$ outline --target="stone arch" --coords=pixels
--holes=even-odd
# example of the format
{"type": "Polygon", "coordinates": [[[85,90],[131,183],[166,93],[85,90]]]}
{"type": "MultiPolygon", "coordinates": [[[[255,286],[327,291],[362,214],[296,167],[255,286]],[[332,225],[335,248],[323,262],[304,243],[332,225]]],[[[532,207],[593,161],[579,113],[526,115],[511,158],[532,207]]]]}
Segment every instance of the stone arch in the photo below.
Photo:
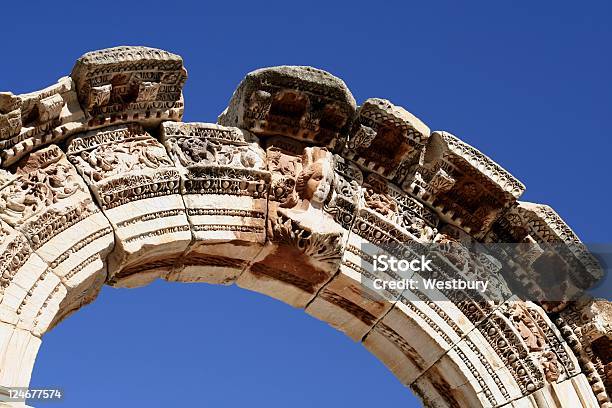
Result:
{"type": "Polygon", "coordinates": [[[233,285],[267,294],[324,321],[365,346],[428,406],[609,407],[610,303],[586,298],[549,302],[542,296],[547,284],[534,279],[544,252],[568,273],[563,288],[600,278],[600,267],[561,218],[548,206],[517,201],[525,187],[491,159],[447,132],[431,132],[425,124],[404,109],[383,99],[367,99],[359,108],[343,81],[320,69],[287,66],[262,69],[246,75],[217,123],[181,123],[186,72],[180,56],[146,47],[119,47],[86,54],[78,60],[71,76],[42,91],[21,95],[0,92],[0,146],[3,169],[0,173],[0,386],[27,386],[41,337],[68,315],[94,300],[103,284],[135,288],[159,278],[176,281],[233,285]],[[486,272],[493,282],[489,292],[376,287],[375,281],[422,277],[417,273],[394,273],[373,269],[374,257],[383,254],[399,257],[429,254],[436,277],[466,279],[486,272]],[[485,249],[484,244],[519,243],[526,246],[516,253],[485,249]],[[296,121],[294,105],[269,114],[271,101],[294,104],[298,94],[300,118],[296,121]],[[382,156],[369,146],[392,142],[398,154],[382,156]],[[527,292],[514,293],[513,281],[522,283],[527,292]]]}

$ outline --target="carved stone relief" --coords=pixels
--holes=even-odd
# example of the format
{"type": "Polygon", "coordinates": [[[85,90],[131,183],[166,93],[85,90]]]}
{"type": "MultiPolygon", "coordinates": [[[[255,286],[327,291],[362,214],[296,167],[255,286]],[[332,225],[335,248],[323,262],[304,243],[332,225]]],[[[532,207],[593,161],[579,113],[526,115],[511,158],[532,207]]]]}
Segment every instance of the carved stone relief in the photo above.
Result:
{"type": "Polygon", "coordinates": [[[439,217],[446,222],[459,227],[478,239],[482,238],[505,209],[510,207],[524,191],[524,186],[510,174],[486,156],[447,132],[433,132],[429,139],[421,162],[412,166],[403,183],[403,189],[436,210],[439,217]]]}
{"type": "Polygon", "coordinates": [[[600,406],[608,408],[612,403],[610,396],[612,391],[612,371],[610,367],[612,350],[612,329],[610,323],[612,319],[612,309],[609,301],[586,298],[582,298],[560,312],[556,320],[556,325],[573,352],[577,358],[589,384],[600,406]]]}
{"type": "Polygon", "coordinates": [[[116,244],[109,258],[109,282],[114,285],[131,287],[146,284],[158,277],[171,271],[174,264],[181,256],[191,241],[191,233],[180,191],[180,173],[168,156],[165,148],[138,124],[127,124],[90,132],[71,138],[67,144],[67,154],[95,196],[98,204],[113,226],[116,238],[116,244]]]}
{"type": "Polygon", "coordinates": [[[63,77],[56,84],[39,91],[26,94],[14,95],[9,92],[0,92],[0,154],[2,166],[5,167],[13,164],[26,154],[42,146],[61,141],[71,134],[80,131],[83,127],[84,114],[79,105],[73,81],[70,77],[63,77]]]}
{"type": "Polygon", "coordinates": [[[372,98],[367,100],[358,108],[357,117],[343,151],[343,155],[368,170],[373,171],[389,179],[397,178],[400,182],[405,175],[397,171],[407,169],[419,162],[420,157],[430,133],[429,129],[424,123],[401,107],[394,105],[385,99],[372,98]]]}
{"type": "Polygon", "coordinates": [[[241,83],[232,97],[228,109],[219,117],[219,123],[228,126],[237,126],[263,136],[283,135],[295,139],[330,147],[340,147],[347,133],[355,112],[356,104],[352,95],[342,80],[325,71],[310,67],[292,66],[281,66],[261,69],[249,73],[241,83]]]}
{"type": "Polygon", "coordinates": [[[173,273],[166,278],[171,280],[231,284],[247,265],[262,249],[266,237],[267,199],[270,186],[270,174],[267,170],[265,153],[257,143],[257,139],[248,132],[237,128],[201,123],[182,123],[164,122],[162,126],[162,140],[176,166],[181,169],[181,189],[194,240],[173,273]]]}
{"type": "Polygon", "coordinates": [[[159,277],[174,281],[232,284],[254,290],[301,308],[360,342],[430,406],[544,407],[611,406],[610,302],[581,298],[546,302],[553,295],[576,294],[603,276],[600,266],[560,217],[547,206],[517,201],[525,186],[486,156],[447,132],[433,132],[411,113],[382,99],[367,99],[357,111],[355,101],[344,82],[328,73],[311,67],[275,67],[253,71],[242,81],[217,125],[206,123],[177,123],[183,112],[182,88],[187,76],[180,57],[165,51],[141,47],[120,47],[84,54],[69,77],[42,91],[22,95],[0,92],[0,157],[0,216],[0,386],[27,386],[41,336],[69,314],[95,298],[103,282],[118,286],[137,287],[159,277]],[[428,277],[423,273],[374,270],[374,257],[383,254],[405,259],[425,255],[432,260],[432,279],[488,279],[489,291],[409,288],[376,288],[373,282],[428,277]],[[528,289],[516,294],[514,283],[528,289]],[[40,147],[66,140],[62,146],[40,147]]]}
{"type": "Polygon", "coordinates": [[[27,290],[33,293],[40,289],[48,293],[43,306],[59,307],[59,310],[36,316],[34,322],[41,325],[53,325],[73,311],[90,302],[95,298],[106,278],[105,258],[113,245],[113,236],[111,227],[94,203],[86,185],[58,146],[51,146],[31,154],[17,163],[13,175],[0,191],[0,218],[10,226],[24,235],[30,246],[49,267],[51,272],[40,272],[40,282],[30,282],[27,290]],[[43,281],[45,274],[50,277],[43,281]]]}
{"type": "Polygon", "coordinates": [[[321,286],[329,280],[338,269],[343,247],[342,229],[324,209],[326,203],[332,194],[334,176],[332,155],[326,149],[316,147],[302,148],[299,143],[276,143],[271,140],[266,151],[268,168],[272,175],[268,208],[268,236],[269,242],[237,282],[239,286],[264,293],[297,307],[304,307],[314,297],[321,286]]]}
{"type": "Polygon", "coordinates": [[[71,75],[75,82],[79,101],[87,115],[89,128],[93,128],[125,122],[137,121],[142,124],[151,125],[158,125],[165,120],[181,120],[184,106],[182,95],[182,88],[187,78],[187,73],[181,57],[166,51],[147,47],[115,47],[85,54],[76,62],[71,75]]]}
{"type": "Polygon", "coordinates": [[[569,300],[576,299],[586,290],[590,288],[603,277],[603,272],[598,262],[590,253],[586,247],[554,210],[546,205],[520,202],[517,209],[529,233],[529,237],[542,249],[538,257],[526,268],[539,288],[546,292],[546,297],[542,298],[543,305],[547,311],[554,311],[561,310],[569,300]]]}

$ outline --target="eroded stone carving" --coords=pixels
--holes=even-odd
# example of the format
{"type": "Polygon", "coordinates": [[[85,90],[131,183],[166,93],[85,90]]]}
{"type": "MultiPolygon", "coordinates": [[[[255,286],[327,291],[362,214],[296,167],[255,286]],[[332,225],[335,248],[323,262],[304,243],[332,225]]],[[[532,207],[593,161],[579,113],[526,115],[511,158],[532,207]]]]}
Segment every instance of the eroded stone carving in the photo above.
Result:
{"type": "Polygon", "coordinates": [[[554,210],[546,205],[520,202],[518,206],[518,212],[521,216],[532,240],[541,248],[539,255],[527,268],[530,275],[540,289],[546,292],[546,296],[542,301],[547,310],[553,311],[562,309],[567,301],[577,298],[602,278],[603,272],[598,262],[590,253],[586,247],[554,210]]]}
{"type": "MultiPolygon", "coordinates": [[[[23,234],[34,251],[48,266],[51,272],[44,283],[44,287],[55,281],[53,287],[44,289],[50,292],[44,306],[54,305],[60,309],[44,317],[35,316],[39,324],[46,317],[55,320],[43,322],[46,326],[55,324],[68,314],[94,299],[106,278],[105,258],[113,245],[112,230],[106,219],[95,205],[85,184],[59,147],[52,146],[31,154],[18,163],[14,174],[0,191],[0,218],[13,228],[23,234]]],[[[26,290],[35,291],[36,282],[31,282],[26,290]]],[[[47,272],[41,272],[41,281],[47,272]]]]}
{"type": "Polygon", "coordinates": [[[343,152],[344,156],[369,170],[374,171],[390,179],[397,178],[401,181],[406,174],[401,174],[401,170],[408,169],[418,162],[430,133],[429,128],[418,119],[401,107],[395,105],[384,99],[371,98],[365,101],[358,110],[357,117],[343,152]]]}
{"type": "Polygon", "coordinates": [[[24,95],[0,94],[0,145],[4,170],[0,171],[0,361],[0,386],[26,386],[41,335],[67,315],[95,297],[103,281],[116,286],[139,286],[159,277],[175,281],[239,284],[303,309],[362,343],[431,406],[610,406],[610,302],[571,298],[545,303],[546,296],[580,292],[602,276],[599,265],[565,223],[549,207],[516,201],[525,187],[479,151],[446,132],[433,132],[409,112],[382,99],[367,99],[356,114],[355,101],[342,81],[323,71],[307,67],[278,67],[254,71],[242,82],[220,120],[225,126],[203,123],[177,123],[183,111],[181,90],[187,74],[178,55],[142,47],[121,47],[85,54],[76,64],[72,76],[42,91],[24,95]],[[490,288],[484,294],[474,290],[374,288],[374,279],[395,280],[425,277],[424,273],[373,270],[373,258],[382,254],[411,259],[423,254],[432,259],[432,277],[439,279],[488,279],[490,288]],[[60,147],[38,148],[67,138],[64,155],[60,147]],[[523,293],[513,293],[513,280],[528,289],[523,293]],[[489,246],[512,243],[516,247],[489,246]]]}
{"type": "Polygon", "coordinates": [[[612,311],[609,300],[582,298],[568,307],[559,314],[556,323],[565,339],[579,360],[589,384],[600,406],[607,408],[612,405],[611,392],[612,375],[610,367],[612,344],[612,331],[610,324],[612,317],[612,311]]]}
{"type": "Polygon", "coordinates": [[[182,168],[181,189],[193,235],[193,240],[188,251],[168,279],[173,280],[229,284],[233,282],[247,265],[261,250],[265,242],[266,215],[268,190],[270,186],[270,174],[267,170],[265,153],[257,143],[257,139],[246,131],[235,128],[203,123],[180,123],[164,122],[162,126],[162,139],[168,150],[170,156],[178,168],[182,168]]]}
{"type": "Polygon", "coordinates": [[[14,163],[26,154],[42,146],[52,143],[56,143],[64,139],[69,135],[81,130],[83,125],[84,114],[79,105],[73,81],[68,77],[63,77],[56,84],[39,91],[26,94],[14,95],[9,92],[0,92],[0,135],[1,165],[5,167],[14,163]]]}
{"type": "Polygon", "coordinates": [[[145,284],[158,277],[171,271],[175,261],[181,256],[191,241],[191,234],[182,197],[179,193],[180,173],[168,156],[165,147],[151,136],[138,124],[126,124],[75,136],[68,141],[67,154],[94,194],[97,202],[113,226],[117,240],[109,259],[109,279],[112,284],[131,287],[145,284]]]}
{"type": "Polygon", "coordinates": [[[270,242],[262,251],[237,282],[239,286],[264,293],[297,307],[304,307],[314,296],[320,287],[330,279],[337,270],[342,252],[342,229],[324,209],[325,203],[330,197],[333,185],[332,155],[326,149],[316,147],[304,148],[298,143],[276,143],[272,141],[266,151],[269,170],[272,174],[271,192],[268,204],[268,238],[270,242]],[[294,262],[295,258],[303,261],[294,262]]]}
{"type": "Polygon", "coordinates": [[[292,66],[281,66],[261,69],[249,73],[233,95],[228,108],[219,118],[219,123],[228,126],[237,126],[263,136],[283,135],[296,139],[330,147],[339,147],[346,136],[354,115],[356,106],[355,100],[343,81],[324,71],[310,67],[292,66]]]}
{"type": "Polygon", "coordinates": [[[72,71],[71,76],[75,82],[79,100],[88,117],[88,126],[92,128],[124,122],[136,121],[149,125],[156,125],[165,120],[180,120],[183,112],[182,88],[187,78],[187,74],[180,56],[162,50],[145,47],[115,47],[85,54],[77,62],[72,71]]]}
{"type": "Polygon", "coordinates": [[[403,183],[403,189],[435,209],[439,217],[445,221],[461,228],[478,239],[487,233],[493,223],[505,209],[510,207],[524,191],[524,186],[510,174],[486,156],[447,132],[434,132],[429,139],[422,160],[412,166],[403,183]]]}

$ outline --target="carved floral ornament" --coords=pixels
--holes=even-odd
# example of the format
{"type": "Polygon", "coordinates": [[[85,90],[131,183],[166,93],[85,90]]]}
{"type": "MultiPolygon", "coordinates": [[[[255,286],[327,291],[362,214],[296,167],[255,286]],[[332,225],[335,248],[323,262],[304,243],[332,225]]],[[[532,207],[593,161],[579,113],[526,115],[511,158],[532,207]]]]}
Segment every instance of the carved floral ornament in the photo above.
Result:
{"type": "Polygon", "coordinates": [[[27,386],[40,336],[72,312],[95,298],[102,284],[136,287],[158,278],[175,281],[237,284],[299,307],[362,342],[429,406],[610,406],[610,302],[581,298],[552,303],[529,301],[513,292],[513,279],[524,284],[533,298],[580,281],[598,281],[602,269],[560,217],[549,207],[517,201],[525,187],[494,161],[447,132],[433,132],[414,115],[386,100],[372,97],[358,107],[346,83],[327,72],[309,67],[273,67],[250,72],[239,85],[218,123],[181,123],[183,108],[182,88],[187,77],[181,56],[147,47],[118,47],[89,53],[80,58],[70,76],[41,91],[20,95],[0,92],[0,289],[0,329],[9,343],[1,345],[0,387],[27,386]],[[375,293],[368,282],[378,277],[372,267],[372,257],[392,243],[408,254],[431,250],[437,277],[490,277],[492,290],[510,303],[468,292],[440,290],[438,299],[423,291],[375,293]],[[550,263],[564,273],[562,283],[533,277],[550,263]],[[33,348],[17,351],[11,340],[31,336],[33,348]],[[488,249],[487,244],[517,243],[517,251],[488,249]]]}

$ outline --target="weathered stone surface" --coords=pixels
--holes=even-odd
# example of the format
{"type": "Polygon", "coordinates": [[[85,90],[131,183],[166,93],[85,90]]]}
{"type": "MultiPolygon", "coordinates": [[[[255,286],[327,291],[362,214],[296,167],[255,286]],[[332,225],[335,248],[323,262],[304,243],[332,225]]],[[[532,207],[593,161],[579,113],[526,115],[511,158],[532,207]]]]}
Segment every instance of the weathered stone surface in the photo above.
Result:
{"type": "Polygon", "coordinates": [[[231,284],[262,249],[265,242],[268,191],[270,186],[270,174],[267,170],[265,153],[257,143],[257,139],[248,132],[235,128],[203,123],[182,123],[164,122],[161,136],[175,165],[181,169],[181,189],[193,235],[193,240],[187,252],[167,279],[179,281],[231,284]]]}
{"type": "Polygon", "coordinates": [[[81,109],[77,99],[74,83],[70,77],[66,77],[59,79],[58,83],[42,90],[26,94],[14,95],[9,92],[0,92],[0,154],[3,167],[13,164],[26,154],[42,146],[52,143],[57,143],[71,134],[81,130],[83,126],[84,113],[81,109]]]}
{"type": "Polygon", "coordinates": [[[87,53],[78,60],[72,71],[71,76],[74,80],[79,101],[88,118],[88,124],[90,128],[135,121],[148,125],[156,125],[165,120],[181,120],[183,111],[182,88],[187,78],[187,73],[181,57],[166,51],[147,47],[133,47],[116,47],[87,53]]]}
{"type": "Polygon", "coordinates": [[[49,267],[32,249],[24,235],[18,232],[2,221],[0,221],[1,234],[0,243],[0,250],[2,254],[0,262],[1,281],[0,286],[0,321],[16,325],[18,328],[30,331],[39,336],[47,330],[60,311],[61,306],[67,294],[67,289],[49,267]]]}
{"type": "Polygon", "coordinates": [[[109,257],[109,283],[120,286],[139,286],[148,283],[163,274],[170,272],[176,260],[180,258],[191,241],[191,234],[183,200],[180,194],[180,173],[168,156],[165,147],[136,124],[128,124],[91,132],[71,138],[67,145],[67,154],[94,194],[97,202],[113,227],[116,239],[115,247],[109,257]]]}
{"type": "Polygon", "coordinates": [[[553,333],[543,311],[532,304],[520,302],[510,302],[501,307],[510,311],[498,310],[487,319],[492,323],[480,325],[478,329],[470,332],[443,355],[410,386],[426,401],[432,401],[430,405],[453,406],[460,403],[467,395],[481,401],[476,405],[491,406],[503,406],[533,392],[540,393],[564,383],[577,375],[577,362],[567,354],[568,348],[563,342],[558,332],[553,333]],[[509,315],[509,321],[504,317],[509,315]]]}
{"type": "MultiPolygon", "coordinates": [[[[433,231],[421,217],[427,217],[432,215],[416,202],[408,197],[390,183],[376,175],[370,174],[357,191],[354,220],[350,225],[350,230],[340,266],[339,272],[308,307],[307,312],[329,323],[356,340],[363,338],[374,325],[391,307],[400,294],[402,290],[378,289],[374,286],[375,279],[390,280],[411,279],[411,274],[405,275],[391,271],[381,272],[373,267],[373,257],[381,255],[394,256],[399,259],[408,258],[417,254],[418,247],[409,244],[419,242],[421,232],[433,231]],[[402,226],[411,224],[415,221],[412,233],[402,226]],[[422,230],[416,231],[417,225],[421,225],[422,230]],[[411,233],[419,234],[418,239],[411,233]]],[[[436,223],[435,215],[428,220],[436,223]]]]}
{"type": "Polygon", "coordinates": [[[332,191],[334,177],[332,155],[325,148],[313,147],[303,148],[297,143],[286,143],[271,141],[266,151],[268,168],[272,175],[270,198],[268,204],[268,243],[237,281],[239,286],[269,295],[296,307],[304,307],[315,296],[317,292],[336,272],[340,262],[342,251],[342,228],[334,222],[333,217],[324,211],[324,206],[332,191]]]}
{"type": "Polygon", "coordinates": [[[610,396],[612,392],[612,371],[609,366],[612,360],[612,330],[610,326],[612,319],[612,309],[610,301],[589,299],[581,299],[580,301],[573,303],[559,314],[556,324],[573,353],[577,358],[599,404],[607,408],[612,406],[612,400],[610,396]]]}
{"type": "Polygon", "coordinates": [[[236,126],[263,136],[283,135],[295,139],[330,147],[340,147],[345,138],[354,116],[356,105],[354,98],[342,80],[323,70],[302,66],[280,66],[260,69],[249,73],[241,83],[233,95],[228,108],[219,118],[219,123],[228,126],[236,126]]]}
{"type": "Polygon", "coordinates": [[[357,117],[343,151],[343,155],[368,170],[376,172],[390,179],[397,177],[401,180],[405,175],[401,173],[418,163],[430,133],[429,128],[417,118],[402,107],[393,105],[390,101],[376,98],[367,99],[358,109],[357,117]]]}
{"type": "Polygon", "coordinates": [[[428,141],[422,161],[413,167],[403,183],[403,189],[434,209],[443,221],[461,228],[476,238],[480,238],[487,233],[495,220],[503,211],[514,203],[524,190],[524,186],[504,169],[482,153],[447,132],[433,132],[428,141]]]}
{"type": "Polygon", "coordinates": [[[533,242],[540,248],[540,252],[531,260],[526,270],[537,286],[546,292],[546,297],[540,298],[549,311],[559,310],[568,301],[578,297],[603,277],[603,272],[598,262],[590,253],[586,247],[555,211],[546,205],[523,202],[518,202],[518,211],[533,242]]]}
{"type": "Polygon", "coordinates": [[[41,343],[41,339],[33,335],[26,330],[14,327],[13,325],[0,322],[0,385],[7,387],[27,387],[29,383],[36,355],[41,343]]]}
{"type": "Polygon", "coordinates": [[[0,190],[0,217],[8,224],[26,237],[31,247],[62,281],[57,283],[57,289],[50,296],[62,296],[62,283],[69,292],[62,301],[61,309],[56,320],[94,299],[106,278],[106,267],[104,260],[113,245],[112,229],[107,220],[95,205],[85,184],[75,169],[68,161],[64,153],[55,145],[31,154],[18,163],[14,173],[0,190]]]}
{"type": "Polygon", "coordinates": [[[594,398],[588,383],[584,375],[580,375],[564,381],[558,384],[551,384],[544,388],[528,396],[513,401],[508,407],[519,408],[531,408],[554,407],[564,408],[579,407],[584,407],[595,408],[602,405],[594,398]]]}
{"type": "Polygon", "coordinates": [[[307,67],[278,67],[254,71],[240,84],[219,124],[178,123],[183,109],[181,90],[187,74],[179,57],[161,50],[138,47],[120,47],[86,54],[77,63],[70,77],[45,90],[25,95],[0,94],[0,147],[5,170],[0,171],[0,401],[7,386],[27,386],[40,337],[67,315],[95,298],[103,282],[119,286],[139,286],[159,277],[174,281],[238,284],[301,308],[360,342],[431,407],[611,407],[611,302],[577,296],[602,276],[601,267],[560,217],[549,207],[516,201],[525,188],[511,175],[480,152],[446,132],[432,132],[409,112],[382,99],[367,99],[356,113],[354,100],[344,83],[326,72],[307,67]],[[445,281],[488,280],[488,290],[437,288],[378,288],[373,282],[432,278],[445,281]],[[384,254],[406,259],[424,256],[431,260],[432,273],[375,270],[373,257],[384,254]],[[58,146],[40,147],[66,139],[63,152],[58,146]]]}

